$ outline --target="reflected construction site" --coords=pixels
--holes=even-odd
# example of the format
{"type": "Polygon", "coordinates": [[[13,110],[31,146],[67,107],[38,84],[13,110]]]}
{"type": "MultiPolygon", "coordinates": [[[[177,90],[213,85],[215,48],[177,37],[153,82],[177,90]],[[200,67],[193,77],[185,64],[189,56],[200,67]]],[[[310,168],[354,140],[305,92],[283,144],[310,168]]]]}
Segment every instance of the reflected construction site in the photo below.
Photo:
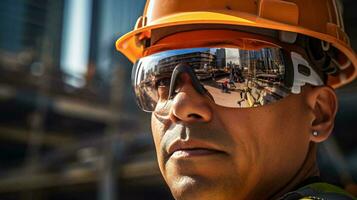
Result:
{"type": "Polygon", "coordinates": [[[285,88],[282,81],[285,74],[285,67],[282,50],[278,48],[263,48],[252,51],[236,48],[210,48],[208,49],[190,49],[174,50],[165,54],[174,54],[174,56],[168,55],[160,55],[160,54],[145,58],[143,61],[139,61],[139,65],[137,74],[139,82],[134,84],[140,94],[140,102],[149,102],[157,101],[158,98],[167,99],[168,92],[169,87],[165,87],[167,91],[159,93],[156,91],[160,84],[169,86],[171,78],[171,74],[179,63],[184,63],[193,69],[195,75],[208,93],[215,97],[214,101],[219,104],[220,101],[225,101],[224,105],[231,107],[247,107],[263,105],[286,96],[289,92],[290,88],[285,88]],[[219,93],[221,95],[213,95],[219,93]]]}

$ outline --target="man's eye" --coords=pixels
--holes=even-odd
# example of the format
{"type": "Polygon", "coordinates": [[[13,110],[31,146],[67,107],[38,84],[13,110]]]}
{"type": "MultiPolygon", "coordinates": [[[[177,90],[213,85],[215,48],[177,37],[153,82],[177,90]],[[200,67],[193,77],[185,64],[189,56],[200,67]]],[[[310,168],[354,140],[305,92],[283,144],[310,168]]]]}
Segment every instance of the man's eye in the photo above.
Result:
{"type": "Polygon", "coordinates": [[[163,79],[159,79],[156,84],[158,88],[159,87],[168,87],[170,83],[170,79],[168,78],[161,78],[163,79]]]}

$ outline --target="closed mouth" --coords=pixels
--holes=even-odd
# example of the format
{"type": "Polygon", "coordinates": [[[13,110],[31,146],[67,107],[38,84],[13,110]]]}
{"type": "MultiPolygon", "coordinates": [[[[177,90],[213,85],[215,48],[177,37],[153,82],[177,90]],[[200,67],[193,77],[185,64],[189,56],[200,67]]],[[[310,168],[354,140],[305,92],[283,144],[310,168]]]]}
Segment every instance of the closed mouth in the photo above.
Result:
{"type": "Polygon", "coordinates": [[[171,157],[185,157],[202,156],[206,156],[216,154],[228,154],[224,151],[223,151],[214,145],[209,143],[198,141],[192,141],[194,140],[186,141],[178,140],[169,145],[169,146],[167,150],[168,156],[171,157]]]}

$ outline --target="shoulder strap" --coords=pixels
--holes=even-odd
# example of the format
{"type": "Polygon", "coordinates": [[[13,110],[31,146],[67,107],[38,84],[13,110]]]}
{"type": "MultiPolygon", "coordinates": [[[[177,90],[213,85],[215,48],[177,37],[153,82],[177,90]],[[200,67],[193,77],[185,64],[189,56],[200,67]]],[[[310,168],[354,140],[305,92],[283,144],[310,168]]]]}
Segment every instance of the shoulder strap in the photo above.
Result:
{"type": "Polygon", "coordinates": [[[295,191],[289,193],[283,196],[280,200],[357,200],[357,199],[342,189],[336,186],[330,184],[324,183],[314,183],[305,186],[295,191]]]}

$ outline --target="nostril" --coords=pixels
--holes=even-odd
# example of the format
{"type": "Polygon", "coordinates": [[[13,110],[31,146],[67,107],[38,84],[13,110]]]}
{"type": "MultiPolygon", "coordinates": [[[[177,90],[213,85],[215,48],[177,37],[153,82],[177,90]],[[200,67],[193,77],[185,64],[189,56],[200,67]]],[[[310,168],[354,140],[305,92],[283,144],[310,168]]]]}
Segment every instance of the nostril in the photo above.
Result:
{"type": "Polygon", "coordinates": [[[200,119],[203,117],[197,114],[191,113],[193,114],[189,114],[188,116],[189,118],[200,119]]]}

